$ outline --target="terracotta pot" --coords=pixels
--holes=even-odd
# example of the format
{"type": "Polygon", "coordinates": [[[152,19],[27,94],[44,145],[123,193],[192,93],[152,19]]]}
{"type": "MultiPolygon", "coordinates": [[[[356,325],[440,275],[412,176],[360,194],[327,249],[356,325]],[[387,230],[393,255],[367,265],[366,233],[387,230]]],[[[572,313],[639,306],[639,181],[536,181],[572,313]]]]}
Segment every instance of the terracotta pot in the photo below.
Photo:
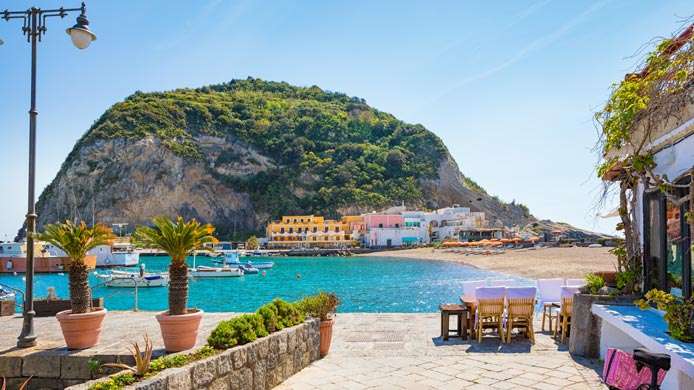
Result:
{"type": "Polygon", "coordinates": [[[323,357],[327,355],[329,351],[331,343],[334,322],[334,318],[329,320],[323,321],[320,322],[320,356],[323,357]]]}
{"type": "Polygon", "coordinates": [[[107,312],[106,308],[94,308],[93,311],[86,313],[72,314],[70,309],[56,313],[56,317],[59,322],[68,349],[84,349],[92,347],[98,344],[104,318],[107,312]]]}
{"type": "Polygon", "coordinates": [[[196,341],[200,324],[204,311],[196,309],[191,309],[187,314],[179,315],[169,315],[167,311],[159,314],[155,317],[159,323],[164,344],[167,352],[178,352],[194,348],[196,341]]]}

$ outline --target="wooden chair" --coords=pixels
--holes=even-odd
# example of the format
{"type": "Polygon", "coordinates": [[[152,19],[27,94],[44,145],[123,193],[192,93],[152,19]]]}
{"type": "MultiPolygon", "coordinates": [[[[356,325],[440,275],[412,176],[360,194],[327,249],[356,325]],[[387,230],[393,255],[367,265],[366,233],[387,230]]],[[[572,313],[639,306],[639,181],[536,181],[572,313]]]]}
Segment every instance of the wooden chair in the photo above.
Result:
{"type": "Polygon", "coordinates": [[[476,289],[477,307],[475,326],[478,342],[482,341],[483,330],[491,328],[497,330],[503,344],[505,340],[503,326],[505,303],[506,287],[481,287],[476,289]]]}
{"type": "Polygon", "coordinates": [[[560,335],[560,339],[561,343],[565,343],[565,342],[570,330],[573,300],[574,295],[579,292],[579,287],[571,286],[562,286],[560,305],[557,324],[555,328],[554,335],[555,339],[559,333],[560,335]]]}
{"type": "Polygon", "coordinates": [[[511,342],[511,333],[514,328],[523,329],[526,335],[534,345],[535,342],[533,324],[535,308],[535,303],[537,291],[536,287],[520,287],[518,288],[511,288],[507,289],[507,305],[506,342],[511,342]]]}
{"type": "Polygon", "coordinates": [[[546,320],[548,320],[549,326],[549,331],[553,332],[553,320],[557,319],[558,315],[554,309],[559,306],[561,294],[561,288],[566,281],[562,278],[555,278],[551,279],[538,279],[537,282],[538,291],[542,308],[541,330],[544,331],[545,329],[546,320]]]}

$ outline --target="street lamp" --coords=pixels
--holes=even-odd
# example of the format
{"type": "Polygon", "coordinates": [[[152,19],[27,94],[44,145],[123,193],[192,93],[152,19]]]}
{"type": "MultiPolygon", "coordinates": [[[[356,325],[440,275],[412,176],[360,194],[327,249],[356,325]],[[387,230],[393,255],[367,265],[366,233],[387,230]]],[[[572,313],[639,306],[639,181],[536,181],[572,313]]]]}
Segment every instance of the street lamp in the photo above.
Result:
{"type": "Polygon", "coordinates": [[[31,101],[29,129],[29,166],[28,189],[28,209],[26,217],[26,229],[27,249],[25,278],[26,282],[23,311],[23,327],[17,343],[18,348],[24,348],[36,345],[36,336],[34,332],[33,286],[34,266],[34,236],[36,232],[35,187],[36,118],[37,114],[36,105],[37,44],[47,30],[46,25],[47,18],[52,17],[64,18],[70,12],[80,11],[76,24],[66,30],[74,45],[80,49],[86,48],[96,37],[89,29],[86,14],[86,7],[83,2],[80,8],[62,8],[45,10],[34,7],[24,11],[10,11],[6,10],[0,13],[0,18],[8,21],[12,19],[20,19],[23,23],[22,31],[31,45],[31,101]]]}

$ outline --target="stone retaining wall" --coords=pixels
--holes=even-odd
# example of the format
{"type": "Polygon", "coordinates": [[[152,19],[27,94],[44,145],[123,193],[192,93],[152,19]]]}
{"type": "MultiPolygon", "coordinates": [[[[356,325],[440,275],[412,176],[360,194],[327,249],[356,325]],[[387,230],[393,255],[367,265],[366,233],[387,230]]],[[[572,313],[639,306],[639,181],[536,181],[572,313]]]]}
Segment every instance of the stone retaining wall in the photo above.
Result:
{"type": "Polygon", "coordinates": [[[601,322],[600,318],[592,314],[591,307],[593,303],[603,304],[626,305],[632,305],[634,300],[639,297],[633,296],[620,296],[614,297],[602,295],[575,294],[573,302],[569,343],[569,352],[576,355],[588,358],[595,358],[599,357],[601,322]]]}
{"type": "MultiPolygon", "coordinates": [[[[229,349],[217,355],[192,363],[180,368],[168,369],[151,378],[128,387],[128,389],[151,390],[225,389],[254,390],[271,389],[319,358],[319,320],[310,319],[302,324],[282,330],[248,344],[229,349]]],[[[68,388],[72,390],[85,390],[97,380],[68,388]]]]}

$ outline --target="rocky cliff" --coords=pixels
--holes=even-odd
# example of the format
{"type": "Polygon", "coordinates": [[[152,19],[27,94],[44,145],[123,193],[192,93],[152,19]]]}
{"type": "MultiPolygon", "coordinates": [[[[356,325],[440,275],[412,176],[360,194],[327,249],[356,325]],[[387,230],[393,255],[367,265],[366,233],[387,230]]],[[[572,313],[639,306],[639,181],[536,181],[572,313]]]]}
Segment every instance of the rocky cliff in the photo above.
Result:
{"type": "Polygon", "coordinates": [[[216,225],[223,238],[239,238],[260,231],[266,222],[283,214],[312,213],[336,217],[342,214],[368,211],[399,204],[430,209],[458,204],[486,212],[493,224],[522,225],[535,221],[525,206],[501,202],[464,176],[440,139],[420,125],[411,125],[370,107],[361,99],[323,90],[317,87],[305,88],[254,79],[249,79],[196,89],[184,89],[160,93],[136,93],[107,110],[77,143],[52,182],[41,195],[38,203],[39,225],[76,218],[90,222],[144,224],[157,215],[193,217],[216,225]]]}

